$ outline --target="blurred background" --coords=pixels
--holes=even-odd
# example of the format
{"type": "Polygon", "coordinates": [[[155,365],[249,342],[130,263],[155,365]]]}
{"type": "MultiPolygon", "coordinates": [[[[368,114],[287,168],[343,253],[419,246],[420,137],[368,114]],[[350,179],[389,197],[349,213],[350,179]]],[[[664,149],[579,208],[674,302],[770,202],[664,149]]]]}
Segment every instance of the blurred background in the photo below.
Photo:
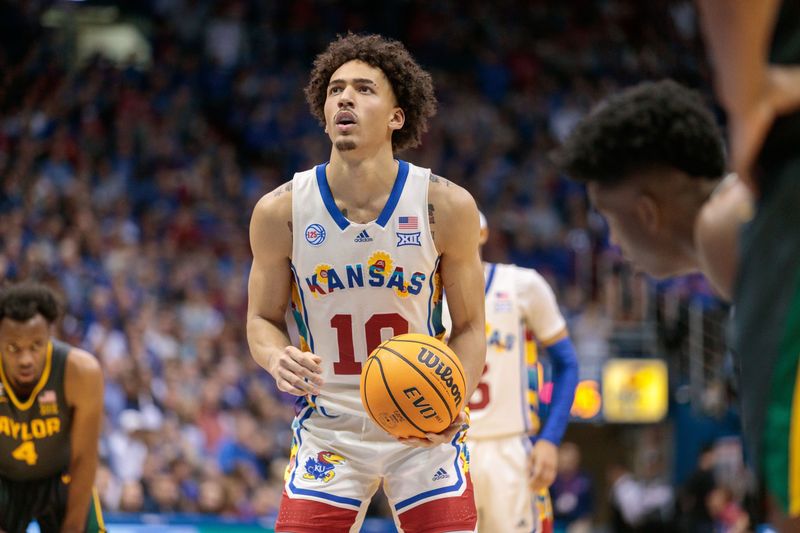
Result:
{"type": "MultiPolygon", "coordinates": [[[[0,0],[0,274],[4,280],[38,279],[57,287],[67,305],[60,336],[98,356],[106,376],[105,419],[97,484],[112,531],[212,531],[269,528],[277,511],[290,441],[293,397],[278,392],[271,378],[250,359],[245,337],[246,283],[250,261],[247,223],[256,200],[300,171],[329,158],[330,142],[308,111],[302,92],[314,57],[339,33],[369,31],[400,39],[433,75],[440,107],[421,148],[400,155],[432,169],[472,191],[493,231],[484,258],[538,269],[556,290],[579,354],[581,379],[553,493],[558,531],[724,531],[748,505],[752,481],[744,466],[731,365],[724,342],[728,308],[714,297],[703,277],[693,276],[657,283],[631,271],[608,243],[604,221],[589,209],[584,189],[558,173],[547,157],[594,103],[610,93],[642,80],[671,77],[701,91],[713,106],[694,5],[687,0],[493,0],[385,0],[378,2],[211,0],[72,1],[0,0]]],[[[390,531],[386,506],[377,500],[364,531],[390,531]]],[[[546,382],[541,392],[544,417],[549,390],[546,382]]]]}

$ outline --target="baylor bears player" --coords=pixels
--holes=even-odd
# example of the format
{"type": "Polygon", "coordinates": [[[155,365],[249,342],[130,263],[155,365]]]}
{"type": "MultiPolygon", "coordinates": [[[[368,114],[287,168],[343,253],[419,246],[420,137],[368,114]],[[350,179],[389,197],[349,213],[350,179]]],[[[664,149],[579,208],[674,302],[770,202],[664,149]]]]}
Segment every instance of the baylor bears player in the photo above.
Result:
{"type": "Polygon", "coordinates": [[[24,532],[34,518],[43,532],[62,532],[105,531],[96,493],[92,490],[98,459],[98,445],[103,405],[103,379],[99,364],[92,355],[52,338],[53,328],[60,311],[54,292],[41,285],[23,283],[0,290],[0,530],[10,533],[24,532]]]}

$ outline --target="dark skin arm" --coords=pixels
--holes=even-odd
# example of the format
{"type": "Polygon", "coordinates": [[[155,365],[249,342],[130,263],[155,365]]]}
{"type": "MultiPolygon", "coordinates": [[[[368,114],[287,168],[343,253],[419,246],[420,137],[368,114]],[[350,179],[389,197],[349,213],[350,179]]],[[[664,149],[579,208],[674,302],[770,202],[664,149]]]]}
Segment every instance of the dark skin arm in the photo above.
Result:
{"type": "Polygon", "coordinates": [[[774,66],[768,64],[768,52],[776,18],[781,4],[780,0],[697,0],[702,25],[714,71],[716,93],[728,115],[731,166],[747,186],[757,193],[756,185],[752,177],[753,166],[764,141],[776,117],[800,109],[800,66],[774,66]]]}
{"type": "Polygon", "coordinates": [[[73,349],[68,356],[65,374],[65,393],[67,402],[73,410],[70,439],[71,451],[69,470],[70,481],[68,491],[67,509],[61,531],[65,533],[78,533],[84,531],[98,462],[98,445],[101,427],[103,408],[103,375],[99,364],[95,357],[83,350],[73,349]]]}

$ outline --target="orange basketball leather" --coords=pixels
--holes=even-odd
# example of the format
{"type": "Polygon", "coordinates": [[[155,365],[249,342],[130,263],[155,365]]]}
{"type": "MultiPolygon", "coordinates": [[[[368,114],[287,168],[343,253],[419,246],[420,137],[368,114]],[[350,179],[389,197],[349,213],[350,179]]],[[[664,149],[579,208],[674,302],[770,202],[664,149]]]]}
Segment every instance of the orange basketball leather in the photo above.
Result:
{"type": "Polygon", "coordinates": [[[361,399],[366,411],[376,424],[392,435],[400,437],[424,437],[424,433],[439,433],[451,424],[464,405],[465,385],[463,369],[457,357],[450,348],[436,338],[420,334],[405,334],[394,337],[380,345],[368,358],[361,375],[361,399]]]}

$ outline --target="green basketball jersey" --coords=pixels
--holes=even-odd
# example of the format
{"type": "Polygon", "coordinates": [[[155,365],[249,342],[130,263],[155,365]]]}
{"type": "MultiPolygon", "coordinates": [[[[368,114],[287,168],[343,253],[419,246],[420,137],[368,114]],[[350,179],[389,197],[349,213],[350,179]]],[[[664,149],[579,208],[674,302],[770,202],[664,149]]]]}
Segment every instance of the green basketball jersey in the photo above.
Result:
{"type": "Polygon", "coordinates": [[[23,401],[17,397],[10,385],[0,362],[0,478],[17,481],[32,481],[55,476],[67,470],[70,459],[70,440],[71,412],[67,404],[64,391],[65,366],[71,346],[53,339],[48,346],[44,371],[30,396],[23,401]]]}

